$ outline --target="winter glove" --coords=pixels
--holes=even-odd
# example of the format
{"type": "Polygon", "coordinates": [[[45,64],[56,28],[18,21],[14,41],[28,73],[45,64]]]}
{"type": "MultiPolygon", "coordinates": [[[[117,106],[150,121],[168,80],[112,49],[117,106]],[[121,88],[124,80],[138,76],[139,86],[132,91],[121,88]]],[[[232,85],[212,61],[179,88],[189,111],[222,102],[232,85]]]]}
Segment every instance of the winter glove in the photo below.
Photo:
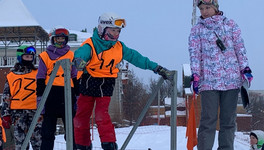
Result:
{"type": "Polygon", "coordinates": [[[248,82],[249,88],[251,84],[251,82],[253,79],[253,77],[251,73],[252,73],[251,69],[248,67],[244,67],[246,68],[241,71],[241,72],[243,76],[242,76],[244,80],[247,80],[248,82]]]}
{"type": "Polygon", "coordinates": [[[11,123],[12,125],[11,116],[10,115],[2,117],[2,124],[5,129],[10,129],[11,123]]]}
{"type": "Polygon", "coordinates": [[[43,95],[45,88],[46,88],[45,79],[37,79],[37,84],[36,93],[38,97],[43,95]]]}
{"type": "Polygon", "coordinates": [[[78,78],[72,78],[74,85],[74,92],[75,96],[79,96],[80,92],[78,91],[80,91],[79,88],[79,80],[76,79],[78,78]]]}
{"type": "Polygon", "coordinates": [[[192,73],[191,82],[191,91],[195,92],[195,94],[199,94],[199,76],[198,75],[194,73],[193,75],[192,73]]]}
{"type": "MultiPolygon", "coordinates": [[[[37,99],[37,108],[38,108],[41,101],[42,96],[38,96],[37,99]]],[[[45,105],[42,111],[41,110],[41,115],[45,114],[45,105]]]]}
{"type": "Polygon", "coordinates": [[[82,59],[80,58],[74,58],[73,62],[73,66],[75,66],[78,71],[82,71],[85,67],[87,63],[82,59]]]}
{"type": "Polygon", "coordinates": [[[154,70],[155,73],[157,73],[163,77],[163,79],[167,80],[167,79],[171,81],[173,80],[173,78],[174,72],[173,72],[169,70],[164,67],[158,65],[154,70]]]}

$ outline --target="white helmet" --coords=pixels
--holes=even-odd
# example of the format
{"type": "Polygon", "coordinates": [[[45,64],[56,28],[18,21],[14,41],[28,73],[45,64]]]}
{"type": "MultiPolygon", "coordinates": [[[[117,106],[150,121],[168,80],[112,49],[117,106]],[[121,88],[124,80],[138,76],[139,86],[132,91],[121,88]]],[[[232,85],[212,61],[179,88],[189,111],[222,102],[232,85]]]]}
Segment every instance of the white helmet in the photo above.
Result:
{"type": "Polygon", "coordinates": [[[106,27],[113,27],[124,28],[126,26],[126,22],[125,19],[122,18],[117,15],[118,14],[112,13],[105,13],[101,15],[98,20],[98,33],[101,37],[102,36],[106,27]]]}
{"type": "Polygon", "coordinates": [[[49,34],[50,38],[52,44],[54,45],[54,37],[59,36],[64,36],[65,38],[66,43],[64,44],[66,45],[68,41],[69,31],[67,29],[62,26],[57,26],[51,30],[49,34]]]}

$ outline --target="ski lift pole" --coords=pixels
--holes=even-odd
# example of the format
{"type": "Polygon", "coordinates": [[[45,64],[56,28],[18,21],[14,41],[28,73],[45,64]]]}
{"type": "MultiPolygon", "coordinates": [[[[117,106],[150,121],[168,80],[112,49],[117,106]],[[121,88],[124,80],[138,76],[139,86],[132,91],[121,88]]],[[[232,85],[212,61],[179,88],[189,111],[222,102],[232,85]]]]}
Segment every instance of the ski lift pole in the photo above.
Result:
{"type": "Polygon", "coordinates": [[[170,120],[171,130],[171,150],[176,150],[177,148],[177,70],[176,72],[175,70],[172,84],[173,88],[172,86],[171,104],[171,116],[170,120]]]}
{"type": "Polygon", "coordinates": [[[66,131],[66,149],[69,150],[73,150],[73,131],[72,114],[72,106],[71,81],[71,73],[70,68],[71,66],[70,59],[64,59],[62,60],[61,61],[61,65],[64,71],[64,81],[65,85],[64,87],[65,105],[65,111],[66,131]]]}
{"type": "Polygon", "coordinates": [[[193,27],[196,23],[196,0],[193,0],[193,6],[192,19],[191,23],[193,27]]]}
{"type": "Polygon", "coordinates": [[[38,106],[37,110],[34,116],[30,126],[27,134],[21,148],[22,150],[26,150],[27,145],[28,145],[30,137],[32,136],[33,130],[34,130],[38,120],[41,112],[43,109],[47,98],[50,91],[51,87],[56,75],[60,65],[60,61],[57,61],[55,65],[49,80],[47,85],[42,96],[40,103],[38,106]]]}
{"type": "Polygon", "coordinates": [[[137,128],[143,119],[143,118],[148,110],[150,106],[155,98],[156,95],[158,91],[161,87],[161,86],[164,81],[165,80],[161,77],[158,82],[155,88],[154,92],[152,92],[151,96],[148,100],[139,117],[137,121],[133,127],[125,141],[120,150],[125,150],[126,147],[131,139],[137,128]]]}

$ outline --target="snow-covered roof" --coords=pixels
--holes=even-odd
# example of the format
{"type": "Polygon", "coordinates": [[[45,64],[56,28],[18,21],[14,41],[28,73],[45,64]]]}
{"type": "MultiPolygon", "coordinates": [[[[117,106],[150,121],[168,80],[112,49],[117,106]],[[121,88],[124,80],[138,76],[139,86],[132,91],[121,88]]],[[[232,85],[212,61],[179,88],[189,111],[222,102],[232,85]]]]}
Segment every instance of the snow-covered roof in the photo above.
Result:
{"type": "Polygon", "coordinates": [[[185,95],[192,95],[192,93],[191,88],[184,88],[185,95]]]}
{"type": "MultiPolygon", "coordinates": [[[[185,99],[182,97],[177,97],[177,106],[180,106],[185,107],[185,99]]],[[[165,101],[165,105],[171,105],[171,98],[167,97],[163,100],[165,101]]]]}
{"type": "MultiPolygon", "coordinates": [[[[177,109],[177,116],[185,116],[186,115],[186,111],[178,111],[177,109]]],[[[171,116],[171,111],[166,111],[165,114],[167,116],[171,116]]]]}
{"type": "Polygon", "coordinates": [[[0,3],[0,27],[7,27],[30,26],[40,26],[38,22],[35,20],[31,14],[27,9],[21,0],[1,0],[0,3]]]}
{"type": "Polygon", "coordinates": [[[191,73],[190,64],[183,64],[183,72],[184,76],[191,76],[191,73]]]}

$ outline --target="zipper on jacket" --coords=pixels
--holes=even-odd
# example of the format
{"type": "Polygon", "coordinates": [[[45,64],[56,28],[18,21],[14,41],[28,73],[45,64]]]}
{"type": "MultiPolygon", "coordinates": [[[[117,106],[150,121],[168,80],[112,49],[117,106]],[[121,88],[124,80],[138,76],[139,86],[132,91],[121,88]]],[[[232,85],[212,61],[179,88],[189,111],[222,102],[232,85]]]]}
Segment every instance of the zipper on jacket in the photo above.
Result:
{"type": "Polygon", "coordinates": [[[86,81],[86,89],[88,89],[88,82],[91,77],[90,75],[86,81]]]}
{"type": "Polygon", "coordinates": [[[102,85],[104,84],[104,79],[103,77],[103,81],[101,85],[100,86],[101,97],[103,97],[102,85]]]}

